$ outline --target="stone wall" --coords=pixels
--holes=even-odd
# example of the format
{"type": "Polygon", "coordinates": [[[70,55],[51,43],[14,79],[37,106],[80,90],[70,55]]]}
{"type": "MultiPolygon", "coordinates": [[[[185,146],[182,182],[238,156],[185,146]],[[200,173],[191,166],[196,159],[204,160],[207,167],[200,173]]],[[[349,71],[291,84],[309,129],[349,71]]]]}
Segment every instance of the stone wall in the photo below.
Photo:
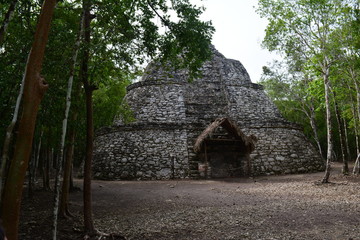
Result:
{"type": "Polygon", "coordinates": [[[189,175],[188,171],[187,136],[187,130],[178,125],[162,125],[146,126],[133,124],[131,127],[116,127],[104,129],[97,134],[95,145],[93,170],[94,168],[94,177],[100,179],[160,179],[183,178],[189,175]]]}
{"type": "Polygon", "coordinates": [[[254,84],[248,87],[240,86],[228,86],[227,89],[229,97],[228,99],[230,108],[229,109],[229,114],[231,118],[238,122],[243,126],[259,125],[260,123],[273,122],[285,122],[281,115],[279,111],[266,95],[260,85],[254,84]]]}
{"type": "Polygon", "coordinates": [[[314,172],[324,170],[324,163],[319,156],[315,147],[308,140],[300,129],[294,127],[290,128],[286,127],[273,127],[264,127],[245,130],[244,132],[248,134],[253,134],[258,137],[255,151],[251,154],[252,164],[252,171],[254,175],[262,175],[285,174],[295,173],[314,172]]]}
{"type": "Polygon", "coordinates": [[[259,139],[251,156],[252,175],[296,173],[322,170],[324,164],[316,149],[305,137],[300,127],[285,120],[276,107],[265,94],[262,86],[252,83],[245,69],[239,61],[227,59],[215,50],[212,60],[205,63],[202,69],[203,76],[188,84],[186,71],[179,71],[169,72],[151,63],[141,81],[129,86],[125,101],[133,110],[136,121],[130,124],[124,124],[118,119],[111,128],[104,128],[97,133],[94,157],[94,176],[103,179],[148,179],[181,178],[188,177],[195,178],[199,177],[198,166],[200,162],[198,157],[193,150],[194,141],[208,125],[218,118],[227,117],[233,120],[246,135],[252,134],[259,139]]]}
{"type": "MultiPolygon", "coordinates": [[[[185,110],[183,95],[184,84],[172,82],[171,83],[167,82],[148,81],[146,82],[142,82],[132,85],[128,89],[128,93],[124,100],[126,103],[130,103],[135,118],[137,122],[169,123],[174,122],[183,122],[185,118],[185,110]]],[[[121,122],[114,123],[120,125],[121,122]]]]}

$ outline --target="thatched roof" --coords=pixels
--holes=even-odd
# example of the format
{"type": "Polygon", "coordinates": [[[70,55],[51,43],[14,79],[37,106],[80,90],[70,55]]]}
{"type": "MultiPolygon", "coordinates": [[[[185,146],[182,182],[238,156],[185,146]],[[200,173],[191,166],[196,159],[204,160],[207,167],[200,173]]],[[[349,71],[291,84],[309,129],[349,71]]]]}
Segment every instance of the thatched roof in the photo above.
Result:
{"type": "Polygon", "coordinates": [[[240,140],[242,141],[246,148],[249,153],[253,151],[255,148],[255,143],[258,139],[256,137],[252,135],[248,137],[240,130],[236,124],[227,118],[218,118],[207,127],[199,136],[196,140],[195,142],[194,149],[195,152],[200,152],[201,150],[202,145],[206,138],[212,134],[219,126],[221,126],[229,132],[235,139],[240,140]]]}

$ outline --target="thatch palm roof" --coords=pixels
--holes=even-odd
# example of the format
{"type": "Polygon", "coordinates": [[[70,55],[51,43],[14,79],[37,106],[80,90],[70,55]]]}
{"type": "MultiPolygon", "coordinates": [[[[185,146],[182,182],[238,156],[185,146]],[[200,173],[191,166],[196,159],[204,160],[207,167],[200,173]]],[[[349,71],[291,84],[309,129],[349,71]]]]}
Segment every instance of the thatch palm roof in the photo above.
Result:
{"type": "Polygon", "coordinates": [[[257,141],[256,137],[252,135],[248,137],[240,130],[236,124],[227,118],[218,118],[207,127],[199,136],[196,140],[195,142],[194,149],[195,152],[200,152],[201,150],[202,145],[206,138],[210,136],[219,126],[221,126],[231,134],[236,140],[240,140],[244,144],[246,149],[248,153],[252,152],[255,148],[255,142],[257,141]]]}

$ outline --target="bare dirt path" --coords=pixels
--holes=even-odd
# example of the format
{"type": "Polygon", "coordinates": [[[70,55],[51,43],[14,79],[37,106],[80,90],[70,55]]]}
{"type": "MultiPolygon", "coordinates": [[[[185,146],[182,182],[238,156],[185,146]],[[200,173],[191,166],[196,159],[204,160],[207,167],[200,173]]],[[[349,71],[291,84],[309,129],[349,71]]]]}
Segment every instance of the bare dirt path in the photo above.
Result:
{"type": "MultiPolygon", "coordinates": [[[[93,181],[93,205],[95,224],[101,231],[111,233],[119,233],[129,239],[185,239],[317,239],[360,239],[360,192],[359,177],[344,177],[337,173],[333,173],[330,184],[317,184],[324,173],[261,177],[250,179],[201,180],[161,181],[93,181]]],[[[82,225],[75,221],[71,227],[66,227],[63,221],[59,239],[75,239],[78,234],[71,233],[82,225]]],[[[79,217],[82,204],[82,192],[71,193],[71,207],[79,217]]],[[[36,225],[32,228],[37,232],[36,227],[41,225],[36,219],[29,221],[36,225]]],[[[81,179],[75,182],[81,187],[81,179]]]]}

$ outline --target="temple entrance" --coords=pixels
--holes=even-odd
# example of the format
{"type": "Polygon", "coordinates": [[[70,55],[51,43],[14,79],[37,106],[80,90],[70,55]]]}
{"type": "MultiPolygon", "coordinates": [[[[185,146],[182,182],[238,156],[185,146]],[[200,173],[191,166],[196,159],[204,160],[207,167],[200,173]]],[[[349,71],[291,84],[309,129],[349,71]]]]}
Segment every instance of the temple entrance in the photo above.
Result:
{"type": "Polygon", "coordinates": [[[210,139],[206,140],[204,152],[206,151],[207,155],[205,160],[205,153],[203,157],[202,162],[208,162],[208,166],[210,170],[207,177],[216,178],[233,177],[237,177],[244,176],[243,161],[246,161],[244,154],[240,152],[241,146],[239,141],[229,140],[217,140],[210,139]]]}
{"type": "Polygon", "coordinates": [[[254,148],[254,142],[255,138],[253,136],[249,137],[245,136],[237,126],[227,118],[222,118],[216,120],[205,129],[201,135],[197,139],[193,150],[198,153],[199,165],[199,173],[202,178],[218,178],[237,177],[248,176],[251,172],[250,153],[254,148]]]}

